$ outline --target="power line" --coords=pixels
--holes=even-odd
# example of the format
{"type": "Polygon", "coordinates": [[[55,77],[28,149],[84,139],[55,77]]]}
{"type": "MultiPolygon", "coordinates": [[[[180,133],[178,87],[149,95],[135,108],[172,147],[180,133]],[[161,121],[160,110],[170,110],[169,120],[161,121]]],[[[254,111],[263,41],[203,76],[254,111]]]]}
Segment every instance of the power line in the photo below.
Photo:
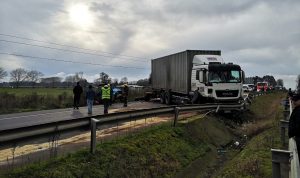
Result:
{"type": "Polygon", "coordinates": [[[28,40],[33,41],[39,42],[46,43],[59,46],[68,47],[78,49],[90,51],[103,53],[115,56],[122,56],[128,58],[144,59],[148,59],[147,58],[137,57],[136,56],[124,55],[116,54],[108,52],[96,50],[86,48],[82,48],[70,45],[61,44],[57,43],[44,41],[40,40],[33,39],[31,38],[27,38],[14,35],[0,33],[1,36],[5,36],[15,38],[28,40]]]}
{"type": "MultiPolygon", "coordinates": [[[[91,55],[104,57],[108,58],[112,58],[114,56],[109,56],[93,53],[83,52],[71,50],[58,48],[46,46],[32,44],[21,42],[12,41],[8,40],[0,39],[0,41],[4,42],[17,44],[31,46],[39,47],[44,48],[55,50],[63,51],[68,52],[83,54],[86,54],[91,55]]],[[[130,60],[135,61],[142,62],[146,63],[148,61],[144,61],[135,59],[127,59],[126,57],[126,60],[130,60]]],[[[120,58],[115,57],[118,59],[123,59],[124,61],[124,58],[122,58],[118,57],[120,58]]]]}
{"type": "Polygon", "coordinates": [[[136,67],[120,66],[108,65],[96,63],[86,62],[82,62],[66,60],[53,58],[49,58],[33,56],[26,55],[13,53],[0,52],[0,54],[4,55],[8,55],[20,57],[35,59],[47,60],[52,61],[62,62],[71,63],[83,64],[92,65],[102,66],[109,67],[125,68],[140,69],[147,69],[149,68],[136,67]]]}

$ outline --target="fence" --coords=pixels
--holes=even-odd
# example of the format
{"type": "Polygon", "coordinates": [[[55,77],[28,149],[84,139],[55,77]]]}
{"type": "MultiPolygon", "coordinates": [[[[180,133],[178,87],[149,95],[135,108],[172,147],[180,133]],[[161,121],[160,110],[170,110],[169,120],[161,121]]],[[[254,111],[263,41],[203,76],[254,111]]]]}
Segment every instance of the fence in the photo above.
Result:
{"type": "MultiPolygon", "coordinates": [[[[300,173],[299,160],[297,148],[296,143],[294,138],[289,138],[288,150],[285,150],[271,149],[272,155],[272,177],[275,178],[287,177],[294,178],[300,178],[300,173]]],[[[285,109],[283,115],[284,113],[284,120],[280,120],[281,136],[281,142],[283,146],[285,146],[286,130],[288,129],[289,121],[288,121],[293,109],[291,101],[289,99],[289,102],[286,101],[285,109]],[[288,106],[289,103],[289,108],[288,106]]]]}

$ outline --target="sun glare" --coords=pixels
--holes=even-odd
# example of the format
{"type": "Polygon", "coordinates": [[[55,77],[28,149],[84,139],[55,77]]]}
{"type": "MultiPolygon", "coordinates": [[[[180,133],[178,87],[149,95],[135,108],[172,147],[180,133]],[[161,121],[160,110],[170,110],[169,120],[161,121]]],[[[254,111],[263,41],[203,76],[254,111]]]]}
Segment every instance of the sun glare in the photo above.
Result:
{"type": "Polygon", "coordinates": [[[69,9],[69,15],[70,19],[73,24],[81,27],[82,28],[88,28],[92,25],[93,19],[93,17],[87,6],[83,4],[74,4],[76,5],[72,5],[69,9]]]}

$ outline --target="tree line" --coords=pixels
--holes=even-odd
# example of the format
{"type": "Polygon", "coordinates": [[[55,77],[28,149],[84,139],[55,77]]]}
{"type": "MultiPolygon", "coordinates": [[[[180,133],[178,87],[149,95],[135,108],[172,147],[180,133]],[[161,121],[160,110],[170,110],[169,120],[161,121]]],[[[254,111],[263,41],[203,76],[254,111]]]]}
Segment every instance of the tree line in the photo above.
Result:
{"type": "Polygon", "coordinates": [[[274,77],[270,75],[268,75],[261,77],[257,76],[253,77],[249,77],[245,78],[245,83],[250,84],[255,84],[256,86],[257,82],[268,82],[271,86],[276,87],[274,86],[279,86],[283,87],[284,85],[284,83],[282,79],[278,79],[277,82],[274,77]]]}
{"type": "MultiPolygon", "coordinates": [[[[6,83],[0,83],[0,86],[5,86],[7,87],[12,86],[17,88],[21,86],[24,87],[71,87],[77,82],[80,82],[81,85],[85,87],[89,84],[87,80],[83,77],[84,72],[77,72],[73,75],[67,76],[64,79],[60,77],[42,77],[45,75],[41,72],[36,70],[26,70],[22,68],[18,68],[12,71],[8,74],[1,66],[0,68],[0,81],[4,78],[10,75],[10,82],[6,83]]],[[[106,72],[99,73],[99,78],[95,79],[93,82],[94,85],[98,85],[104,83],[109,83],[113,85],[121,85],[125,83],[134,84],[141,86],[151,86],[148,78],[138,80],[129,82],[127,77],[121,77],[120,81],[116,78],[111,78],[106,72]]],[[[284,86],[284,83],[282,79],[278,79],[276,82],[275,77],[268,75],[261,77],[257,76],[253,77],[247,77],[244,82],[250,84],[255,84],[258,82],[262,82],[266,81],[267,82],[274,87],[277,86],[284,86]]],[[[297,80],[297,91],[300,91],[300,75],[298,75],[297,80]]]]}
{"type": "MultiPolygon", "coordinates": [[[[83,77],[84,72],[77,72],[73,75],[67,76],[65,78],[57,77],[42,77],[45,75],[41,72],[36,70],[27,70],[22,68],[18,68],[13,70],[9,73],[5,71],[1,66],[0,68],[0,81],[9,75],[10,77],[10,82],[0,83],[0,86],[5,87],[12,87],[12,86],[17,88],[22,87],[53,87],[51,88],[58,87],[72,87],[76,82],[80,82],[81,85],[85,87],[89,84],[87,80],[83,77]]],[[[109,83],[115,85],[121,85],[127,83],[131,84],[135,84],[143,86],[149,86],[149,79],[143,79],[136,81],[129,82],[127,77],[122,77],[120,81],[116,78],[112,78],[104,72],[99,73],[99,78],[95,79],[93,82],[94,85],[98,85],[104,83],[109,83]]]]}

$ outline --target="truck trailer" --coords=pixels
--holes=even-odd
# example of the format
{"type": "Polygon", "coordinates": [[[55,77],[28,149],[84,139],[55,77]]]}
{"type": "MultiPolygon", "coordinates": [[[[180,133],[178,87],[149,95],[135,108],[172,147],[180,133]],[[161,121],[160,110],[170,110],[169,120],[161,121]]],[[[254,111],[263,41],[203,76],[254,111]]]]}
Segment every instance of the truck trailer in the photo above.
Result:
{"type": "Polygon", "coordinates": [[[171,104],[172,102],[179,103],[194,103],[221,102],[237,102],[242,100],[242,90],[244,74],[239,65],[224,62],[221,56],[221,50],[187,50],[185,51],[158,58],[151,60],[151,83],[153,92],[159,96],[161,103],[171,104]]]}

